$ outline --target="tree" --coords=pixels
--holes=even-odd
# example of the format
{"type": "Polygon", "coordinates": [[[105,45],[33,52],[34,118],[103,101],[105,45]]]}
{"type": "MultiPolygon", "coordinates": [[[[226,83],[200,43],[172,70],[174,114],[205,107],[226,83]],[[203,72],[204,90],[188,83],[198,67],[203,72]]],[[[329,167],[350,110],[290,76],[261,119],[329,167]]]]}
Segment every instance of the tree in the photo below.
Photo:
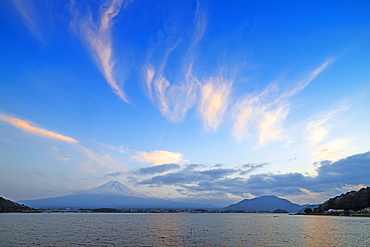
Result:
{"type": "Polygon", "coordinates": [[[313,213],[313,210],[310,208],[305,208],[304,210],[305,214],[309,214],[313,213]]]}

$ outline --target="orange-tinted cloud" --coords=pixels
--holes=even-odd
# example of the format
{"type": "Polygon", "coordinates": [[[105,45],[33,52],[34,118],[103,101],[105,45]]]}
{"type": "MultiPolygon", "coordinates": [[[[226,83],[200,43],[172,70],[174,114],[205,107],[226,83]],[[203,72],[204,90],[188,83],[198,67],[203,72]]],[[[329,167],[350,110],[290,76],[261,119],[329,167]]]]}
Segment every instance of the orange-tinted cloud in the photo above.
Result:
{"type": "Polygon", "coordinates": [[[30,133],[40,135],[40,136],[52,138],[71,143],[77,143],[78,141],[70,137],[65,136],[45,129],[33,126],[32,125],[32,124],[28,122],[21,119],[17,118],[10,117],[3,114],[0,114],[0,120],[9,123],[14,126],[30,133]]]}

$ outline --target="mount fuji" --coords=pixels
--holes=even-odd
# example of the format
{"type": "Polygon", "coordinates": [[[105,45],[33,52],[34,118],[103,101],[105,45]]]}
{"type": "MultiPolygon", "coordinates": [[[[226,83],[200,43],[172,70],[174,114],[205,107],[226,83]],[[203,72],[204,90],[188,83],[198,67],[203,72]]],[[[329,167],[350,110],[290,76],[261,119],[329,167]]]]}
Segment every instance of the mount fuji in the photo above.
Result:
{"type": "Polygon", "coordinates": [[[112,181],[92,189],[65,196],[31,200],[20,201],[20,203],[24,204],[33,208],[55,209],[68,208],[88,208],[90,209],[103,208],[129,209],[138,208],[142,209],[147,208],[163,208],[180,209],[209,208],[215,208],[215,206],[194,203],[176,202],[164,199],[146,196],[131,189],[117,181],[112,181]]]}
{"type": "Polygon", "coordinates": [[[121,183],[117,181],[110,181],[110,182],[89,190],[80,192],[81,193],[86,194],[107,195],[127,196],[130,197],[144,197],[148,198],[148,196],[139,193],[129,188],[121,183]]]}

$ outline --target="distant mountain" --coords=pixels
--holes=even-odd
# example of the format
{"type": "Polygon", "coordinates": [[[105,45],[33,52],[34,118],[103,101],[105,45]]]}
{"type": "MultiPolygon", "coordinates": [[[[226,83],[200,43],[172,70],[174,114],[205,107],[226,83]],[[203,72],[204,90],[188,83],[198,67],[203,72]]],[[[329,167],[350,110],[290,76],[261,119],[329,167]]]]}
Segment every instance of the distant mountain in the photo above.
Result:
{"type": "Polygon", "coordinates": [[[110,181],[110,182],[89,190],[80,192],[78,193],[85,194],[108,195],[126,196],[131,197],[140,197],[147,198],[148,196],[139,193],[129,188],[121,183],[117,181],[110,181]]]}
{"type": "Polygon", "coordinates": [[[27,206],[16,203],[10,200],[6,199],[2,197],[0,197],[0,212],[15,212],[23,210],[28,210],[32,209],[28,207],[27,206]]]}
{"type": "Polygon", "coordinates": [[[129,188],[117,181],[112,181],[90,190],[80,192],[70,195],[65,196],[41,199],[21,201],[21,203],[36,208],[54,209],[63,208],[87,208],[91,209],[102,208],[114,208],[118,209],[137,208],[177,208],[181,209],[186,208],[192,209],[193,208],[209,208],[213,206],[192,203],[176,202],[159,198],[145,196],[129,188]]]}
{"type": "Polygon", "coordinates": [[[331,198],[319,206],[315,211],[321,213],[326,211],[330,209],[335,209],[354,210],[356,211],[361,210],[365,208],[370,207],[370,187],[365,187],[367,188],[363,188],[358,191],[353,191],[342,194],[333,198],[331,198]]]}
{"type": "Polygon", "coordinates": [[[245,199],[235,204],[230,205],[224,208],[226,210],[258,211],[265,211],[272,212],[275,210],[279,209],[287,211],[291,213],[296,213],[303,206],[296,204],[295,204],[286,199],[284,199],[274,196],[262,196],[257,198],[249,199],[245,199]]]}

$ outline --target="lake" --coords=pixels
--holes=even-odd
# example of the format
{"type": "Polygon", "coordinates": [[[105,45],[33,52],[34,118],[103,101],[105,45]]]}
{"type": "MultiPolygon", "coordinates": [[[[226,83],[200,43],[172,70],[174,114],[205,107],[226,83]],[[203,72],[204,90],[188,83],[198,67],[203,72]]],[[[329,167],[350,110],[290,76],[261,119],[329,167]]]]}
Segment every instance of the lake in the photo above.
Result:
{"type": "Polygon", "coordinates": [[[279,214],[246,214],[176,213],[145,214],[117,213],[28,213],[21,214],[17,213],[9,214],[3,213],[0,217],[0,246],[31,246],[35,245],[44,246],[370,246],[370,218],[352,217],[310,216],[279,214]]]}

